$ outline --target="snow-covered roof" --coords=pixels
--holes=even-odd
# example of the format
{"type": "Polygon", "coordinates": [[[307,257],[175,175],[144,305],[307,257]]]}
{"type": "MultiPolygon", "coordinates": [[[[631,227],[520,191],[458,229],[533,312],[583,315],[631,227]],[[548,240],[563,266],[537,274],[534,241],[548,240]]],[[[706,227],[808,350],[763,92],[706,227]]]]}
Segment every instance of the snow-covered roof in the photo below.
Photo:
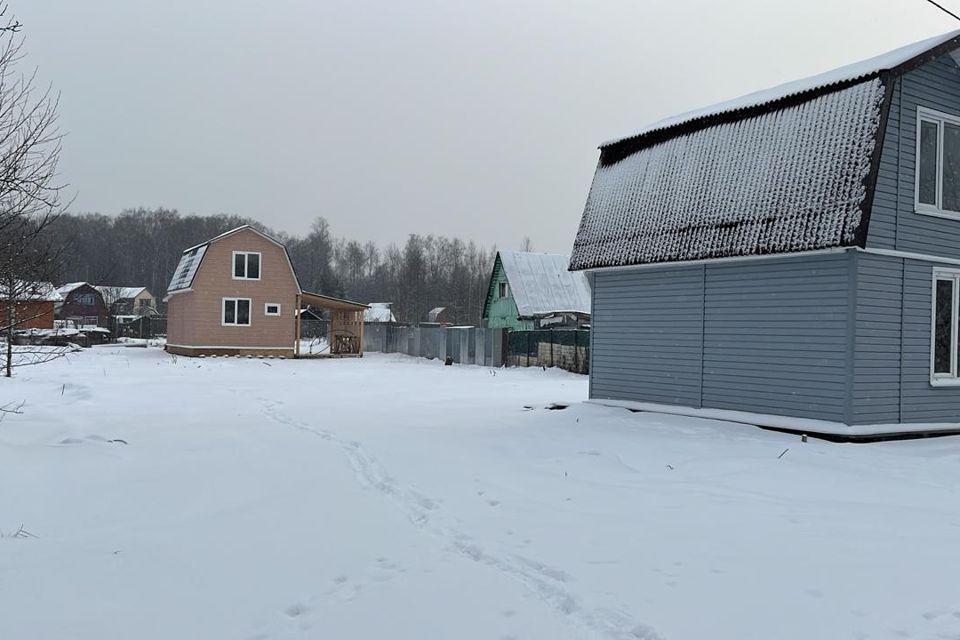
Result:
{"type": "Polygon", "coordinates": [[[585,274],[567,270],[571,256],[564,255],[509,251],[498,251],[498,257],[506,274],[511,292],[521,317],[530,317],[541,314],[559,311],[571,311],[585,313],[590,313],[591,293],[585,274]]]}
{"type": "Polygon", "coordinates": [[[428,322],[437,322],[437,318],[446,310],[446,307],[435,307],[428,312],[428,322]]]}
{"type": "Polygon", "coordinates": [[[597,167],[574,246],[571,268],[575,269],[819,249],[851,243],[862,219],[861,205],[867,192],[864,181],[869,172],[884,88],[877,78],[784,110],[697,131],[638,151],[618,162],[597,167]]]}
{"type": "Polygon", "coordinates": [[[100,285],[95,287],[108,302],[114,302],[118,300],[133,299],[145,291],[147,291],[146,287],[128,287],[104,285],[100,285]]]}
{"type": "Polygon", "coordinates": [[[364,322],[380,322],[384,323],[397,321],[391,309],[392,302],[371,302],[368,309],[364,310],[364,322]]]}
{"type": "Polygon", "coordinates": [[[70,293],[76,289],[80,287],[89,284],[86,282],[74,282],[70,283],[67,283],[57,288],[57,292],[64,298],[70,293]]]}
{"type": "Polygon", "coordinates": [[[656,121],[632,133],[609,140],[599,146],[604,147],[680,125],[715,116],[760,106],[807,93],[817,92],[835,86],[867,79],[913,61],[918,57],[960,36],[960,30],[955,30],[904,46],[869,59],[851,64],[819,74],[748,94],[737,98],[690,111],[656,121]]]}
{"type": "Polygon", "coordinates": [[[631,136],[604,143],[574,245],[570,269],[582,269],[833,248],[863,242],[869,220],[866,215],[878,167],[883,101],[897,76],[944,55],[958,56],[960,30],[912,44],[861,63],[655,123],[631,136]]]}
{"type": "MultiPolygon", "coordinates": [[[[20,301],[35,301],[58,302],[64,300],[51,282],[32,282],[21,280],[16,280],[13,289],[13,298],[20,301]]],[[[0,299],[9,299],[11,296],[5,285],[0,284],[0,299]]]]}
{"type": "Polygon", "coordinates": [[[168,292],[185,289],[189,288],[198,269],[206,250],[207,245],[203,245],[189,249],[183,253],[168,287],[168,292]]]}

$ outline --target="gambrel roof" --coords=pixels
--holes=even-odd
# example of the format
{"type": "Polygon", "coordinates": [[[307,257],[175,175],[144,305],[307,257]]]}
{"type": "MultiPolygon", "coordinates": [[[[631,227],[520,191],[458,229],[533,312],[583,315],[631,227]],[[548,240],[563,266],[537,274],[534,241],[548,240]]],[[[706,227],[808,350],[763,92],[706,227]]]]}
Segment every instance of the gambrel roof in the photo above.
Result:
{"type": "Polygon", "coordinates": [[[860,244],[864,243],[893,81],[897,76],[960,48],[960,31],[954,31],[836,70],[653,123],[633,134],[604,143],[576,238],[569,268],[582,269],[734,256],[794,252],[860,244]]]}
{"type": "MultiPolygon", "coordinates": [[[[496,273],[496,262],[500,263],[506,275],[512,296],[517,307],[519,317],[526,318],[561,311],[569,311],[589,314],[591,302],[590,289],[584,274],[570,272],[567,267],[570,261],[569,256],[564,255],[511,251],[498,251],[493,272],[496,273]]],[[[491,295],[489,290],[483,314],[485,318],[491,295]]],[[[489,286],[493,286],[492,276],[489,286]]]]}
{"type": "Polygon", "coordinates": [[[191,247],[183,251],[181,258],[168,286],[167,295],[190,289],[194,278],[201,264],[207,248],[211,244],[244,230],[248,230],[259,235],[282,248],[283,250],[297,286],[297,290],[301,291],[300,285],[286,249],[285,245],[267,234],[249,225],[244,225],[232,229],[210,239],[205,242],[191,247]]]}
{"type": "Polygon", "coordinates": [[[71,282],[57,287],[57,291],[60,296],[65,300],[71,292],[83,286],[92,286],[85,282],[71,282]]]}

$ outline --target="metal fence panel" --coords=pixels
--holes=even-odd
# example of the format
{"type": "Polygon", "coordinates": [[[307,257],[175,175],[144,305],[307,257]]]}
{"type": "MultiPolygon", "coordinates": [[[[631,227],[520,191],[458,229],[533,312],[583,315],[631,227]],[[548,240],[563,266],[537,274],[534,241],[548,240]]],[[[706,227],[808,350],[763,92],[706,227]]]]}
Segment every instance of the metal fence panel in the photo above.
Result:
{"type": "Polygon", "coordinates": [[[589,330],[579,329],[541,329],[537,330],[511,332],[508,337],[507,360],[511,366],[527,366],[558,367],[580,373],[587,373],[589,369],[589,330]]]}

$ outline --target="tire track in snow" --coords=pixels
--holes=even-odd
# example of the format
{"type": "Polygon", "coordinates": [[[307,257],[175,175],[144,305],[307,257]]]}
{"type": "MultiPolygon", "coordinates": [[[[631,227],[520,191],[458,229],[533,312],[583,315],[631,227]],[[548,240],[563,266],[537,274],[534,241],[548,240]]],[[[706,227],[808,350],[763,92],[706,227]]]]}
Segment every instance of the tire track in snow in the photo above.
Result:
{"type": "Polygon", "coordinates": [[[378,461],[365,450],[360,442],[343,439],[334,433],[291,418],[280,411],[278,402],[262,399],[264,413],[274,422],[313,435],[340,447],[361,484],[390,498],[404,513],[413,524],[445,542],[459,554],[475,562],[489,566],[520,582],[549,606],[592,631],[614,640],[664,640],[653,628],[637,622],[624,612],[602,608],[590,610],[583,605],[577,595],[570,591],[565,584],[566,575],[561,571],[527,559],[493,553],[476,544],[471,537],[458,530],[431,522],[431,513],[436,510],[436,503],[426,496],[398,484],[378,461]]]}

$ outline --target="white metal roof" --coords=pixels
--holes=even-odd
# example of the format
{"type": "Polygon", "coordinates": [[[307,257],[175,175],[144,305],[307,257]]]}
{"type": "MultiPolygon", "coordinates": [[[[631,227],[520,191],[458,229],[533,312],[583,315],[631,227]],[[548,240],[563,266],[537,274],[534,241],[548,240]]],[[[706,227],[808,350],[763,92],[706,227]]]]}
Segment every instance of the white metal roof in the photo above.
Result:
{"type": "Polygon", "coordinates": [[[541,314],[562,311],[590,313],[591,297],[589,285],[584,273],[568,271],[570,256],[564,255],[509,251],[500,251],[498,254],[507,277],[511,291],[521,317],[530,317],[541,314]]]}
{"type": "Polygon", "coordinates": [[[117,286],[101,285],[94,287],[106,298],[110,298],[110,302],[127,299],[132,299],[136,297],[146,290],[146,287],[127,287],[117,286]]]}
{"type": "Polygon", "coordinates": [[[368,309],[364,310],[364,322],[380,322],[384,323],[397,321],[391,309],[392,302],[371,302],[368,309]]]}

